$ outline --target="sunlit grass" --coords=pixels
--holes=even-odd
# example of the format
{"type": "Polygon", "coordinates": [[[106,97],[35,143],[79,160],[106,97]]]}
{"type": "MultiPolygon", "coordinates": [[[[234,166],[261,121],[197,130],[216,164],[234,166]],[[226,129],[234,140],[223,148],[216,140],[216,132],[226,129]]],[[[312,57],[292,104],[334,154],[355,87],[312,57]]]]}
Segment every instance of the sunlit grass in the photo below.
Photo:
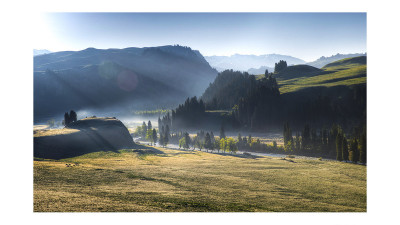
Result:
{"type": "Polygon", "coordinates": [[[266,157],[256,159],[237,157],[233,155],[221,155],[195,151],[184,151],[156,148],[165,154],[137,154],[140,149],[141,153],[152,150],[139,144],[138,149],[129,149],[118,152],[97,152],[62,160],[34,161],[34,211],[366,211],[366,166],[338,162],[300,159],[294,158],[292,162],[280,158],[266,157]]]}
{"type": "Polygon", "coordinates": [[[297,91],[304,88],[321,86],[326,87],[331,87],[335,86],[344,85],[348,86],[358,84],[362,84],[366,83],[366,65],[363,65],[343,70],[339,70],[335,72],[326,74],[308,77],[300,77],[292,79],[284,80],[278,80],[278,84],[280,85],[280,91],[282,94],[297,91]]]}

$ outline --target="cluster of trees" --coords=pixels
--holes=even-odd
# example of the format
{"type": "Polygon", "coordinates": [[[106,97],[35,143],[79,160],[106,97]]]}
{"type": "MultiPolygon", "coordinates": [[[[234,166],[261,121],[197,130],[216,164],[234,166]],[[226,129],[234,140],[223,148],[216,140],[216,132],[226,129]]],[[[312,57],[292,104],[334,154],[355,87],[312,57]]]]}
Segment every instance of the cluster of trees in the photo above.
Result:
{"type": "Polygon", "coordinates": [[[172,119],[169,112],[166,112],[168,113],[160,118],[159,116],[158,121],[158,127],[163,127],[164,125],[164,127],[168,126],[168,127],[172,128],[172,119]]]}
{"type": "Polygon", "coordinates": [[[219,73],[212,84],[211,82],[209,86],[205,91],[201,97],[204,101],[208,110],[221,109],[231,109],[238,101],[242,97],[253,91],[256,87],[257,82],[254,75],[250,75],[246,72],[243,73],[239,71],[227,70],[219,73]]]}
{"type": "Polygon", "coordinates": [[[277,63],[275,63],[275,68],[274,72],[277,73],[278,73],[284,69],[287,68],[287,62],[283,60],[281,60],[277,63]]]}
{"type": "Polygon", "coordinates": [[[65,127],[68,127],[72,122],[76,122],[77,120],[77,115],[75,111],[71,110],[70,113],[66,112],[65,112],[64,116],[64,120],[62,122],[65,127]]]}
{"type": "Polygon", "coordinates": [[[256,152],[276,153],[284,152],[282,146],[278,146],[276,141],[273,141],[272,145],[266,144],[267,143],[262,143],[260,139],[259,138],[255,139],[250,134],[248,137],[244,136],[243,138],[239,132],[237,139],[237,146],[239,150],[249,151],[256,152]]]}
{"type": "Polygon", "coordinates": [[[188,99],[183,103],[185,104],[181,104],[174,110],[172,110],[172,117],[169,116],[169,113],[160,120],[162,125],[167,125],[175,129],[189,127],[195,127],[202,123],[205,113],[205,105],[202,99],[198,100],[196,96],[188,99]]]}
{"type": "Polygon", "coordinates": [[[169,143],[171,137],[170,133],[170,129],[168,125],[167,125],[164,127],[163,125],[159,131],[160,135],[159,142],[160,145],[164,147],[169,143]]]}
{"type": "Polygon", "coordinates": [[[234,106],[232,116],[234,122],[233,127],[240,128],[247,128],[255,130],[263,129],[263,127],[270,126],[276,123],[277,119],[280,115],[280,94],[278,85],[275,78],[270,73],[268,76],[258,80],[257,81],[254,89],[245,96],[240,98],[237,105],[234,106]]]}
{"type": "Polygon", "coordinates": [[[329,158],[335,158],[340,161],[348,161],[357,162],[365,164],[366,162],[366,128],[361,129],[357,127],[354,127],[350,139],[346,137],[344,130],[340,125],[333,124],[330,130],[323,128],[318,131],[308,125],[305,125],[301,133],[297,132],[295,136],[293,137],[291,129],[288,123],[285,123],[283,131],[284,143],[284,151],[299,154],[313,156],[321,156],[329,158]]]}

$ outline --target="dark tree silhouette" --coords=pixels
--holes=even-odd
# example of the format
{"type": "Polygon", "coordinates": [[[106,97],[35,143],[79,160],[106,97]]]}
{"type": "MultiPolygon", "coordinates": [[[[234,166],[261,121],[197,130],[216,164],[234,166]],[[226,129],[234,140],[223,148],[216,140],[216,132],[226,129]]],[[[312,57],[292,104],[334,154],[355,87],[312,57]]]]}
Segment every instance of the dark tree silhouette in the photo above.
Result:
{"type": "Polygon", "coordinates": [[[224,127],[225,126],[221,125],[220,132],[220,136],[221,140],[222,138],[226,138],[225,133],[224,127]]]}
{"type": "Polygon", "coordinates": [[[157,142],[157,133],[156,129],[153,129],[152,133],[152,137],[154,144],[157,142]]]}
{"type": "Polygon", "coordinates": [[[287,68],[287,62],[283,60],[281,60],[277,63],[275,63],[275,68],[274,72],[277,73],[278,73],[284,69],[287,68]]]}

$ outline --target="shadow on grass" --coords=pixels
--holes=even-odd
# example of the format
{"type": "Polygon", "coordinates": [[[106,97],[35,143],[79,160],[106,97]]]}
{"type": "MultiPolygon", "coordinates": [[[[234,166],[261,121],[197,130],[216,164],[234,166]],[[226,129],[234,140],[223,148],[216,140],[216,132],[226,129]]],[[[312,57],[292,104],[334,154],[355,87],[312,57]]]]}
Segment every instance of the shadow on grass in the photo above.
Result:
{"type": "Polygon", "coordinates": [[[258,156],[247,153],[248,154],[238,154],[222,153],[213,153],[211,154],[215,154],[223,156],[229,156],[241,158],[248,158],[252,159],[263,158],[262,156],[258,156]]]}

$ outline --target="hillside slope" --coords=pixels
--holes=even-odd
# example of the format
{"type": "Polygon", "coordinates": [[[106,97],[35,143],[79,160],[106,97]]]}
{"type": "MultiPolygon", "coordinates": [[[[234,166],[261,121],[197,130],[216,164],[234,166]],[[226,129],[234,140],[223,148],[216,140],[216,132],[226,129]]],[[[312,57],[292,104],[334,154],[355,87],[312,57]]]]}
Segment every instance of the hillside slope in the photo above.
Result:
{"type": "MultiPolygon", "coordinates": [[[[359,57],[347,58],[333,62],[323,67],[321,70],[313,72],[307,73],[300,72],[296,73],[296,71],[292,69],[293,73],[288,76],[277,74],[276,76],[280,87],[280,91],[282,94],[297,91],[305,88],[314,87],[325,87],[342,86],[340,85],[348,86],[362,84],[366,84],[366,56],[361,56],[359,57]]],[[[286,70],[290,68],[289,66],[286,70]]]]}
{"type": "Polygon", "coordinates": [[[114,151],[125,148],[134,148],[134,143],[129,133],[128,129],[124,126],[122,122],[114,118],[87,118],[70,124],[69,128],[50,130],[45,130],[37,131],[34,135],[34,157],[57,159],[76,156],[92,152],[101,151],[114,151]]]}
{"type": "Polygon", "coordinates": [[[366,56],[366,53],[356,53],[354,54],[339,54],[333,55],[329,57],[325,57],[323,56],[316,60],[312,62],[306,64],[317,68],[321,68],[328,64],[342,59],[355,57],[362,56],[366,56]]]}
{"type": "Polygon", "coordinates": [[[176,105],[188,96],[200,95],[215,77],[217,72],[211,68],[200,53],[187,47],[177,46],[160,46],[162,47],[140,48],[112,49],[105,50],[90,48],[77,52],[69,51],[51,53],[34,57],[34,77],[35,119],[46,115],[46,118],[70,109],[82,109],[95,106],[102,107],[111,104],[146,108],[167,107],[171,105],[176,105]]]}

